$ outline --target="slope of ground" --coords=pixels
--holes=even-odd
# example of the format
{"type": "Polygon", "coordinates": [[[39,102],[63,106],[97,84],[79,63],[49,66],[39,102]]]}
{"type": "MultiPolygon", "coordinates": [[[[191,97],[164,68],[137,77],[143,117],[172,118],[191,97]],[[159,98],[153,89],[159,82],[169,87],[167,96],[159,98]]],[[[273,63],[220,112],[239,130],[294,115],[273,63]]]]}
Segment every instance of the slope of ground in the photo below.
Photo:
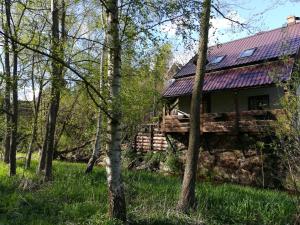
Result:
{"type": "MultiPolygon", "coordinates": [[[[208,183],[197,184],[197,195],[199,202],[197,210],[188,216],[178,214],[174,211],[180,187],[180,180],[176,177],[166,177],[158,174],[145,172],[131,172],[125,171],[124,177],[128,209],[128,218],[132,224],[150,225],[201,224],[269,224],[292,224],[296,214],[296,202],[295,198],[284,193],[225,184],[216,186],[208,183]]],[[[107,194],[105,170],[97,167],[91,175],[84,175],[85,164],[54,162],[54,182],[40,185],[34,169],[27,171],[23,170],[21,162],[19,162],[18,176],[14,178],[7,177],[8,170],[7,165],[0,163],[0,224],[11,225],[21,225],[83,224],[118,224],[107,219],[107,194]]],[[[33,168],[37,165],[34,161],[33,168]]]]}

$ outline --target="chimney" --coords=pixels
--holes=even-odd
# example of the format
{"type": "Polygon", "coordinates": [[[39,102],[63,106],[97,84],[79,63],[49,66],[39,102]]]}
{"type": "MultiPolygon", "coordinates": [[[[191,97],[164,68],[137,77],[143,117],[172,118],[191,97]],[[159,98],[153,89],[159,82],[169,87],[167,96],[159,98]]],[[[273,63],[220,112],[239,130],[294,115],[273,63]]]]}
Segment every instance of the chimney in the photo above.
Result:
{"type": "Polygon", "coordinates": [[[287,24],[290,25],[296,24],[298,21],[299,23],[300,17],[292,16],[288,16],[287,19],[287,24]]]}

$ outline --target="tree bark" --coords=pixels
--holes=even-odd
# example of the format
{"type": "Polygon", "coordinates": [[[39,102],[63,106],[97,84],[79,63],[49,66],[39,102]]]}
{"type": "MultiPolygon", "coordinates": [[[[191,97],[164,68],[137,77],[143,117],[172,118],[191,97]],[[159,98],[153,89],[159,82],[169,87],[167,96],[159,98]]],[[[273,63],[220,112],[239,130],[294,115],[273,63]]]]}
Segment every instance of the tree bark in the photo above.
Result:
{"type": "MultiPolygon", "coordinates": [[[[11,43],[13,56],[13,70],[11,86],[12,96],[12,105],[11,126],[10,142],[9,157],[9,175],[12,176],[16,175],[16,159],[17,143],[18,121],[18,70],[17,72],[18,66],[18,55],[17,44],[12,39],[11,43]]],[[[11,1],[9,0],[5,0],[6,21],[6,25],[9,36],[13,37],[13,34],[11,26],[11,1]]],[[[16,30],[14,30],[14,35],[16,38],[16,30]]]]}
{"type": "MultiPolygon", "coordinates": [[[[96,161],[99,157],[101,149],[101,134],[102,130],[103,118],[101,109],[99,109],[98,116],[95,144],[91,158],[89,159],[85,173],[89,173],[92,172],[94,165],[96,161]]],[[[104,74],[106,70],[107,64],[107,49],[106,44],[107,46],[107,39],[105,34],[103,49],[102,47],[102,53],[100,71],[100,75],[99,84],[100,92],[101,96],[103,94],[103,90],[104,74]]]]}
{"type": "Polygon", "coordinates": [[[87,167],[85,171],[86,174],[92,172],[94,166],[96,161],[99,157],[101,148],[101,139],[102,121],[102,113],[99,109],[98,115],[97,128],[96,133],[96,137],[95,144],[92,155],[88,162],[87,167]]]}
{"type": "Polygon", "coordinates": [[[109,195],[109,214],[111,218],[115,218],[125,222],[126,220],[126,208],[124,190],[121,172],[121,136],[120,125],[121,115],[120,98],[121,76],[120,70],[121,64],[121,49],[119,33],[118,3],[118,0],[110,0],[106,1],[108,17],[107,18],[107,30],[108,52],[108,78],[110,89],[110,93],[108,105],[109,109],[110,117],[108,117],[107,144],[106,148],[107,152],[106,164],[107,178],[109,195]]]}
{"type": "Polygon", "coordinates": [[[49,131],[49,118],[47,114],[46,126],[44,139],[42,149],[41,149],[39,162],[37,170],[37,174],[41,174],[45,169],[46,156],[47,146],[47,139],[49,131]]]}
{"type": "MultiPolygon", "coordinates": [[[[6,35],[4,38],[4,48],[5,68],[5,85],[4,108],[6,112],[5,118],[6,122],[5,134],[4,141],[4,161],[5,163],[9,163],[10,148],[11,130],[11,115],[9,114],[11,111],[11,103],[10,99],[11,85],[11,76],[10,67],[9,40],[7,36],[8,34],[9,36],[8,26],[8,22],[9,24],[11,23],[7,21],[5,22],[7,23],[3,22],[4,31],[6,35]]],[[[6,5],[7,3],[5,1],[5,12],[7,12],[6,9],[6,5]]],[[[7,20],[7,13],[5,13],[7,20]]]]}
{"type": "Polygon", "coordinates": [[[10,157],[10,176],[12,176],[16,175],[16,159],[17,145],[18,125],[18,76],[17,72],[18,66],[18,54],[15,43],[12,43],[13,55],[13,67],[12,88],[12,94],[13,98],[12,107],[12,121],[11,119],[12,125],[11,136],[10,157]]]}
{"type": "Polygon", "coordinates": [[[200,37],[198,53],[197,66],[194,85],[193,88],[191,104],[190,128],[188,149],[186,157],[186,163],[183,180],[181,192],[179,200],[177,207],[178,210],[185,213],[191,208],[196,206],[195,187],[197,167],[200,145],[200,122],[201,105],[206,62],[207,54],[208,35],[209,29],[210,10],[211,6],[211,0],[206,0],[203,2],[202,13],[200,23],[200,37]]]}
{"type": "Polygon", "coordinates": [[[35,148],[37,135],[38,123],[38,119],[40,107],[41,100],[43,88],[43,79],[44,75],[42,75],[41,80],[40,84],[39,82],[39,87],[38,96],[36,100],[35,97],[35,88],[34,73],[35,61],[35,57],[33,54],[32,63],[31,80],[32,84],[33,98],[33,105],[34,115],[32,127],[32,134],[29,148],[27,154],[25,164],[25,169],[26,169],[30,168],[31,164],[31,162],[32,154],[35,148]]]}
{"type": "MultiPolygon", "coordinates": [[[[51,91],[51,96],[48,117],[48,134],[46,138],[45,137],[46,145],[45,143],[46,149],[46,155],[45,172],[44,181],[52,180],[52,167],[54,148],[54,143],[56,126],[57,116],[59,108],[60,98],[60,91],[63,85],[62,78],[62,68],[60,64],[54,60],[52,60],[52,73],[51,80],[52,84],[51,91]]],[[[51,0],[52,22],[52,45],[51,49],[54,56],[58,58],[61,57],[61,47],[62,43],[60,43],[59,32],[59,11],[58,0],[51,0]]]]}

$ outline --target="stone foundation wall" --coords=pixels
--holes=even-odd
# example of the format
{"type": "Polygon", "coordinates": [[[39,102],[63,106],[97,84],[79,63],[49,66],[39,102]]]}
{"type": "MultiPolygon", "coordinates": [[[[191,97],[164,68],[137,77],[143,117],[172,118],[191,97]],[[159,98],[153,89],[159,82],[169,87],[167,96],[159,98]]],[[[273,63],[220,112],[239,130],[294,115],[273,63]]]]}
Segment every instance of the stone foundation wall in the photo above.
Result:
{"type": "MultiPolygon", "coordinates": [[[[256,142],[267,143],[273,139],[269,136],[265,136],[259,135],[260,136],[226,135],[212,135],[204,137],[205,142],[202,143],[202,149],[200,153],[198,168],[198,179],[222,182],[229,182],[262,187],[279,188],[283,188],[284,172],[280,161],[280,157],[271,150],[269,150],[265,147],[261,148],[256,147],[256,142]]],[[[184,162],[185,152],[187,151],[182,151],[182,159],[184,162]]]]}
{"type": "Polygon", "coordinates": [[[202,151],[200,155],[199,161],[198,172],[198,178],[202,179],[206,179],[222,182],[230,182],[258,186],[277,187],[279,183],[279,178],[275,168],[270,167],[273,163],[267,162],[274,160],[272,156],[266,154],[262,155],[255,151],[251,150],[245,155],[242,151],[238,150],[231,150],[233,151],[216,152],[212,153],[207,151],[202,151]]]}

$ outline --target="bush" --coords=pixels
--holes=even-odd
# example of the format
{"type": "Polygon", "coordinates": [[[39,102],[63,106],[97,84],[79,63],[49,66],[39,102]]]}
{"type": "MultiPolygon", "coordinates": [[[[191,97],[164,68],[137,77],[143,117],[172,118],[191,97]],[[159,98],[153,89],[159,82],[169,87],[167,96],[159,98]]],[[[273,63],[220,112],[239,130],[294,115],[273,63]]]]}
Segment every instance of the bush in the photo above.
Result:
{"type": "Polygon", "coordinates": [[[146,153],[144,157],[144,161],[147,166],[151,171],[160,169],[159,168],[160,162],[166,161],[165,160],[165,153],[163,152],[152,152],[150,151],[146,153]]]}
{"type": "Polygon", "coordinates": [[[169,153],[166,158],[166,162],[165,162],[167,167],[168,167],[171,172],[176,173],[180,173],[182,170],[182,162],[180,161],[178,153],[169,153]]]}

